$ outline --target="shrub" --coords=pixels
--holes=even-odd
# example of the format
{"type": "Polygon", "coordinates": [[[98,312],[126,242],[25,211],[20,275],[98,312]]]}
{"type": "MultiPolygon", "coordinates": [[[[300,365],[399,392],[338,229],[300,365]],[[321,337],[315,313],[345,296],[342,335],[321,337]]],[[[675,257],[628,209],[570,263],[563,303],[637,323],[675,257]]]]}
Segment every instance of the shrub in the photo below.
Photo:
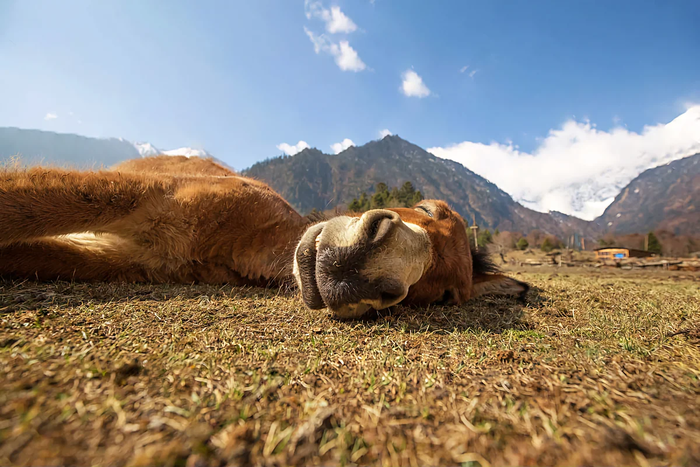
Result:
{"type": "Polygon", "coordinates": [[[552,241],[548,238],[549,237],[545,238],[541,246],[541,250],[547,253],[552,251],[555,247],[552,241]]]}
{"type": "Polygon", "coordinates": [[[662,246],[655,234],[653,232],[649,232],[648,235],[648,251],[657,254],[661,254],[662,250],[662,246]]]}

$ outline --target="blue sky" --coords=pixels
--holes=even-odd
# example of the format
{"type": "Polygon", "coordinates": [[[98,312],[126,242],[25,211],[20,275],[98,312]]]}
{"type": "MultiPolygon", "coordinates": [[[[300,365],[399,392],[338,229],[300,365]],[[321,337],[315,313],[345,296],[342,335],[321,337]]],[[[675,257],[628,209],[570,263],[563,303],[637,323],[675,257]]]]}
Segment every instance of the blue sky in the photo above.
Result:
{"type": "Polygon", "coordinates": [[[535,152],[549,134],[569,121],[593,121],[602,132],[618,127],[642,133],[645,125],[666,124],[700,101],[700,4],[697,0],[664,2],[630,1],[472,1],[346,0],[311,2],[284,0],[231,1],[127,0],[74,1],[0,0],[0,126],[15,126],[149,142],[162,149],[186,146],[203,147],[238,170],[282,152],[276,146],[301,140],[330,153],[332,144],[348,139],[359,145],[376,138],[384,128],[421,146],[445,148],[464,142],[514,144],[522,151],[535,152]],[[431,94],[424,97],[408,96],[400,90],[407,71],[416,74],[431,94]],[[335,60],[349,49],[358,55],[340,66],[335,60]],[[333,9],[343,15],[335,23],[333,9]]]}

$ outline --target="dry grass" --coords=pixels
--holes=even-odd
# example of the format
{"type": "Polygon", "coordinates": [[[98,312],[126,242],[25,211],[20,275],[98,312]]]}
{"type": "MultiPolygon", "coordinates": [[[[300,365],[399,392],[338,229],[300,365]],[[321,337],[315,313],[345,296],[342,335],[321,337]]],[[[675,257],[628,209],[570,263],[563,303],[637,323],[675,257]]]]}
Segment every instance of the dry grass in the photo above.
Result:
{"type": "Polygon", "coordinates": [[[0,283],[0,465],[215,465],[286,464],[482,465],[697,465],[700,461],[700,351],[700,292],[697,280],[646,279],[638,276],[526,273],[519,277],[536,286],[524,308],[511,299],[487,299],[459,308],[436,307],[425,310],[398,308],[369,322],[338,322],[321,313],[306,311],[297,298],[259,289],[172,286],[0,283]]]}

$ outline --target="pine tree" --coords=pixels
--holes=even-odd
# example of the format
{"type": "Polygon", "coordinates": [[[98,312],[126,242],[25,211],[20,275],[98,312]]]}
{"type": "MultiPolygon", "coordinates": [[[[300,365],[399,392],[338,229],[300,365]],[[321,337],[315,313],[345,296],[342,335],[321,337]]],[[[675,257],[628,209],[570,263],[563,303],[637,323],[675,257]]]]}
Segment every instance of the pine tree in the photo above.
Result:
{"type": "Polygon", "coordinates": [[[376,185],[375,194],[372,196],[370,205],[371,209],[380,209],[388,207],[388,199],[390,195],[386,183],[381,182],[376,185]]]}
{"type": "Polygon", "coordinates": [[[400,198],[400,193],[398,188],[394,187],[390,190],[390,194],[388,200],[390,205],[397,206],[403,206],[403,203],[401,203],[400,198]]]}
{"type": "Polygon", "coordinates": [[[415,191],[414,195],[413,193],[413,198],[407,203],[407,207],[411,207],[418,203],[424,199],[424,197],[420,191],[415,191]]]}
{"type": "Polygon", "coordinates": [[[517,242],[516,246],[518,250],[524,250],[528,248],[529,244],[529,242],[523,237],[517,242]]]}
{"type": "Polygon", "coordinates": [[[362,208],[361,204],[357,198],[353,198],[353,200],[348,206],[348,210],[352,212],[362,212],[362,208]]]}
{"type": "Polygon", "coordinates": [[[648,251],[652,253],[659,254],[663,253],[662,252],[662,246],[655,234],[653,232],[649,232],[648,235],[648,251]]]}
{"type": "Polygon", "coordinates": [[[548,237],[546,238],[545,238],[541,246],[541,250],[547,253],[552,251],[554,249],[554,245],[552,241],[551,241],[549,237],[548,237]]]}
{"type": "Polygon", "coordinates": [[[402,205],[407,206],[411,204],[415,193],[415,189],[410,181],[406,181],[402,186],[398,193],[398,199],[402,205]]]}
{"type": "Polygon", "coordinates": [[[370,205],[371,203],[370,209],[382,209],[387,207],[387,197],[382,193],[376,193],[372,196],[370,205]]]}

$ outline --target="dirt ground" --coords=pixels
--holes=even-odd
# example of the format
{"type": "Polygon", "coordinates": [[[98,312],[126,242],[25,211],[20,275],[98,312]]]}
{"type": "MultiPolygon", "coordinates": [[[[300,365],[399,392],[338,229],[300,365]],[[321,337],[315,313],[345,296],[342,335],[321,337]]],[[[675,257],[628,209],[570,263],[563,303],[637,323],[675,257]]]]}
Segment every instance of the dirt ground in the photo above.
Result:
{"type": "Polygon", "coordinates": [[[333,321],[325,312],[307,311],[295,296],[270,290],[223,287],[0,282],[0,465],[342,465],[365,464],[394,465],[700,465],[700,282],[698,275],[630,274],[618,271],[530,268],[510,272],[533,285],[526,306],[510,299],[486,298],[461,307],[395,308],[362,322],[333,321]]]}

